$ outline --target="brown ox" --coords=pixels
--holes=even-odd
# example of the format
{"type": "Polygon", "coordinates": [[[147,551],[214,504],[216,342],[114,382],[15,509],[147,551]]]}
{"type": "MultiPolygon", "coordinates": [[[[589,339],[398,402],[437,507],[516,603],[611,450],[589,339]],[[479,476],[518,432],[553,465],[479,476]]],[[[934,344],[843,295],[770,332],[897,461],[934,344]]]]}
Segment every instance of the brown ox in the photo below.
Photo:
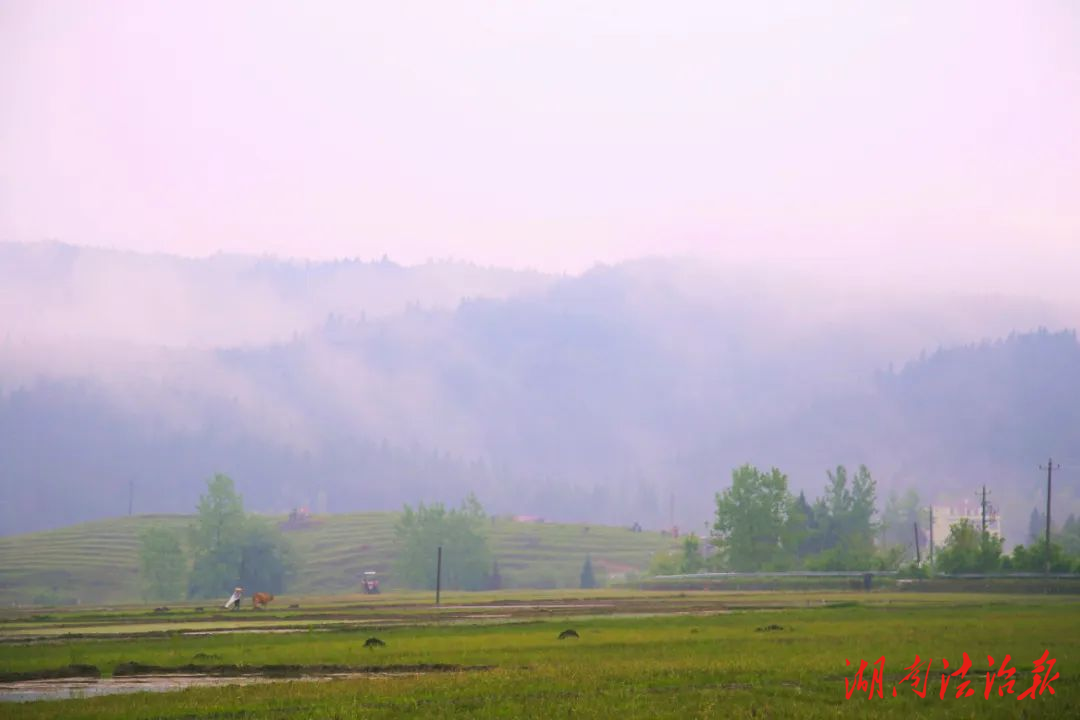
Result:
{"type": "Polygon", "coordinates": [[[262,592],[257,592],[252,595],[253,608],[260,608],[265,606],[274,599],[274,595],[262,592]]]}

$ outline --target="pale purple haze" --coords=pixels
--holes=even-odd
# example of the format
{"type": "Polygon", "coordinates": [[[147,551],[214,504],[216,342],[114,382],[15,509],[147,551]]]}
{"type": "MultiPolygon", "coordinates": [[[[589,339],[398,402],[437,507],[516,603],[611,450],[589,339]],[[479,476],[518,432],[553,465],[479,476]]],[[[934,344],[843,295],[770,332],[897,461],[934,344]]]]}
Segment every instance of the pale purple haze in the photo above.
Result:
{"type": "Polygon", "coordinates": [[[1072,2],[565,2],[69,2],[10,0],[0,5],[0,241],[58,241],[199,256],[221,251],[319,258],[384,255],[405,263],[450,257],[497,265],[577,272],[593,264],[649,254],[690,254],[712,259],[775,259],[913,286],[954,281],[969,289],[1056,295],[1071,292],[1080,255],[1080,6],[1072,2]]]}

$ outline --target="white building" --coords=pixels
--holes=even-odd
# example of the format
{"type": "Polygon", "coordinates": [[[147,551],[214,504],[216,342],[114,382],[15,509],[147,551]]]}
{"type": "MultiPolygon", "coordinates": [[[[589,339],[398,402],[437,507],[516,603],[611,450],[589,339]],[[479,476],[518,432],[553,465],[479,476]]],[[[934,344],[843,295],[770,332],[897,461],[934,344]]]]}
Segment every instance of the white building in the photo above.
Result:
{"type": "MultiPolygon", "coordinates": [[[[977,531],[980,530],[982,520],[980,503],[976,501],[965,500],[958,505],[932,505],[933,517],[933,543],[935,547],[943,546],[949,535],[951,526],[965,519],[969,521],[977,531]]],[[[992,535],[1001,537],[1001,516],[995,507],[988,501],[986,515],[986,530],[992,535]]]]}

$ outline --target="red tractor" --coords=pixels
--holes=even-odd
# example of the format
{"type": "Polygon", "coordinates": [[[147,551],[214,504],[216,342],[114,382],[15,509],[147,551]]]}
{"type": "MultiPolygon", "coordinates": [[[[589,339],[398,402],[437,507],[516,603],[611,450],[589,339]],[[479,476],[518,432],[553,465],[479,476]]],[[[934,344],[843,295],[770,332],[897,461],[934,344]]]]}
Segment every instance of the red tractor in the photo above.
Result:
{"type": "Polygon", "coordinates": [[[361,578],[361,584],[365,594],[380,594],[379,582],[374,571],[365,571],[361,578]]]}

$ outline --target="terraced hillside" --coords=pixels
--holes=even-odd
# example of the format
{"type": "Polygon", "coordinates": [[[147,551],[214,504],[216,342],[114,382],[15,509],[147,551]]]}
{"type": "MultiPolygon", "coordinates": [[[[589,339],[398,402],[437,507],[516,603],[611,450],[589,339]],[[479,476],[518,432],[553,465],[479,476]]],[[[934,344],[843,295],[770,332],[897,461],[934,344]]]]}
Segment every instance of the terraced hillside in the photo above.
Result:
{"type": "MultiPolygon", "coordinates": [[[[191,517],[178,515],[148,515],[93,522],[50,531],[0,538],[0,603],[39,604],[114,603],[140,600],[138,569],[138,533],[146,527],[159,526],[181,530],[189,525],[191,517]]],[[[675,541],[656,533],[635,533],[624,528],[542,523],[522,523],[500,518],[490,521],[489,536],[505,587],[563,588],[576,586],[586,553],[591,555],[598,580],[618,580],[627,573],[644,571],[655,552],[673,547],[675,541]]],[[[367,569],[379,572],[385,587],[393,588],[394,534],[395,513],[362,513],[358,514],[316,516],[303,523],[283,526],[296,554],[297,572],[288,590],[300,594],[333,594],[359,591],[357,576],[367,569]]]]}

